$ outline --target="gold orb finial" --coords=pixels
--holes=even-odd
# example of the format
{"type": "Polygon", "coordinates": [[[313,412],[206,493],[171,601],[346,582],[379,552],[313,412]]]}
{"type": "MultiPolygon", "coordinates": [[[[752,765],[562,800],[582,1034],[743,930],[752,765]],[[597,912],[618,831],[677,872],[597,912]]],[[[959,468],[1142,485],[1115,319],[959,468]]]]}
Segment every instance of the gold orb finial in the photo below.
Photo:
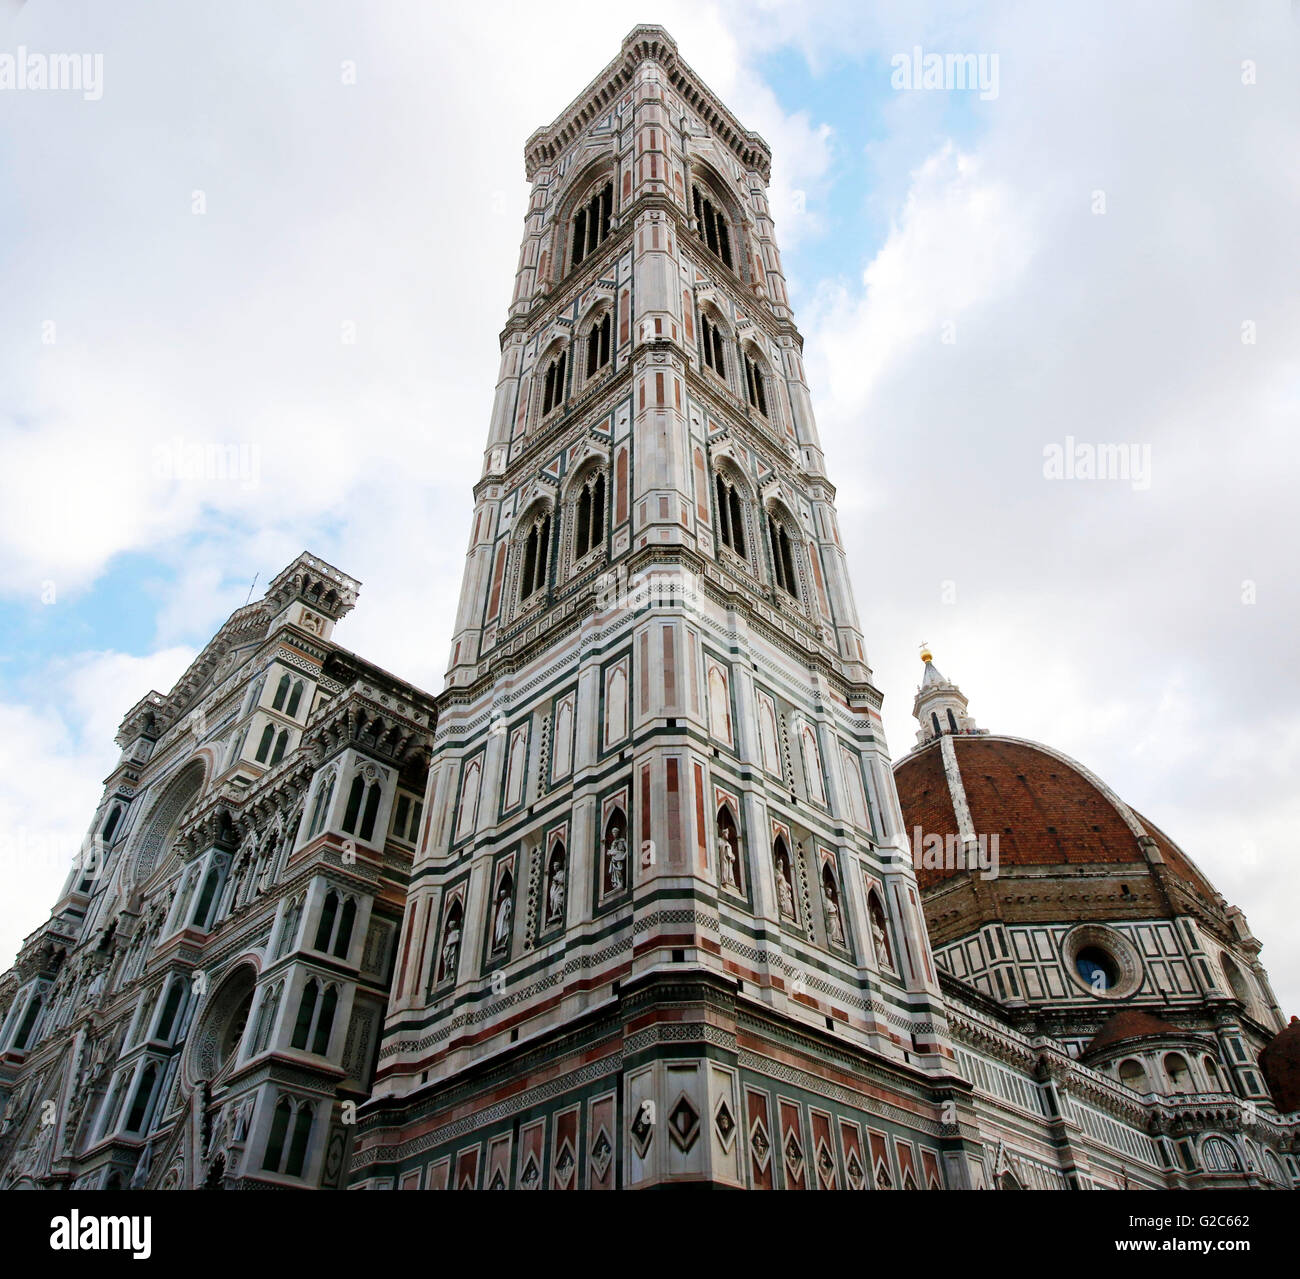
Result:
{"type": "Polygon", "coordinates": [[[920,647],[920,656],[922,661],[928,663],[932,661],[932,653],[928,643],[922,643],[920,647]]]}

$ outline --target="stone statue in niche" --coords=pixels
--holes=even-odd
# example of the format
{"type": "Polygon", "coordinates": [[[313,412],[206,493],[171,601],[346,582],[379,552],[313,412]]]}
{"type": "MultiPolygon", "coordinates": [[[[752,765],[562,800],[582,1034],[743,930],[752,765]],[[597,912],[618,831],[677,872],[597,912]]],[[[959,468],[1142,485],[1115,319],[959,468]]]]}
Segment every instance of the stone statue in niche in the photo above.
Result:
{"type": "Polygon", "coordinates": [[[735,850],[729,838],[724,834],[720,841],[720,866],[722,883],[724,887],[735,889],[739,888],[736,873],[737,858],[735,850]]]}
{"type": "Polygon", "coordinates": [[[507,948],[509,942],[512,911],[512,902],[509,882],[506,878],[499,889],[494,913],[493,950],[498,951],[507,948]]]}
{"type": "Polygon", "coordinates": [[[795,906],[789,861],[783,849],[779,849],[776,856],[775,862],[777,874],[777,886],[779,910],[781,914],[791,919],[795,918],[795,906]]]}
{"type": "Polygon", "coordinates": [[[106,980],[106,968],[102,966],[96,969],[86,992],[86,1007],[90,1010],[97,1010],[102,1002],[106,980]]]}
{"type": "Polygon", "coordinates": [[[868,912],[874,950],[879,966],[894,970],[892,954],[885,925],[884,915],[878,899],[873,891],[869,899],[868,912]]]}
{"type": "Polygon", "coordinates": [[[607,847],[606,858],[607,890],[611,892],[621,891],[626,885],[626,866],[628,854],[627,840],[620,825],[611,826],[612,836],[607,847]]]}
{"type": "Polygon", "coordinates": [[[828,932],[831,938],[836,944],[844,945],[844,935],[840,910],[833,887],[828,884],[826,901],[827,921],[828,932]]]}
{"type": "Polygon", "coordinates": [[[872,928],[873,942],[879,963],[892,966],[888,952],[887,942],[883,928],[878,920],[872,919],[872,928]]]}
{"type": "Polygon", "coordinates": [[[565,900],[565,867],[563,857],[557,855],[552,861],[548,876],[546,922],[550,924],[556,922],[562,918],[565,900]]]}
{"type": "Polygon", "coordinates": [[[461,933],[458,919],[453,918],[449,921],[442,951],[442,978],[454,977],[457,964],[461,933]]]}
{"type": "Polygon", "coordinates": [[[625,882],[625,869],[627,854],[627,846],[626,839],[621,836],[612,843],[609,853],[609,860],[611,887],[615,889],[621,889],[625,882]]]}

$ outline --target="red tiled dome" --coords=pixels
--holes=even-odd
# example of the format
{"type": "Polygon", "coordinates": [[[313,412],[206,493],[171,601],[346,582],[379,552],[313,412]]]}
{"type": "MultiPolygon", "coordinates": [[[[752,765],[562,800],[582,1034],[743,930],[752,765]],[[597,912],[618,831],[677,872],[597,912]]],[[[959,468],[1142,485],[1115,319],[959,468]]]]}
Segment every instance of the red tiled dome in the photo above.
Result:
{"type": "Polygon", "coordinates": [[[1116,1014],[1106,1021],[1085,1048],[1084,1055],[1093,1054],[1122,1042],[1138,1039],[1182,1033],[1171,1024],[1138,1009],[1126,1009],[1116,1014]]]}
{"type": "MultiPolygon", "coordinates": [[[[997,835],[1000,867],[1107,865],[1146,867],[1148,859],[1138,839],[1149,835],[1173,873],[1206,902],[1216,899],[1214,888],[1165,834],[1125,806],[1077,764],[1034,743],[1006,737],[958,734],[946,738],[954,748],[975,835],[997,835]]],[[[894,773],[909,840],[916,826],[926,835],[957,835],[958,827],[938,739],[900,761],[894,773]]],[[[959,872],[954,869],[917,869],[918,882],[924,890],[959,872]]]]}
{"type": "Polygon", "coordinates": [[[1300,1019],[1292,1015],[1289,1025],[1270,1041],[1261,1052],[1259,1060],[1261,1069],[1279,1112],[1285,1114],[1300,1110],[1300,1019]]]}

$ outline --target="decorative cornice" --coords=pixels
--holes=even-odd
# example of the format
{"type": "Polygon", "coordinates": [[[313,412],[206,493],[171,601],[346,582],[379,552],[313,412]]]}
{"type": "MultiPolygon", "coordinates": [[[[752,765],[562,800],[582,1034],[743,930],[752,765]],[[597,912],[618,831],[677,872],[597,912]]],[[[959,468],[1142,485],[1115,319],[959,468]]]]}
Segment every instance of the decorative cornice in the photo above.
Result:
{"type": "Polygon", "coordinates": [[[636,69],[649,61],[662,66],[672,87],[726,145],[746,169],[758,172],[765,184],[770,181],[771,152],[761,135],[746,129],[678,53],[676,43],[663,27],[648,24],[635,27],[624,40],[620,52],[550,124],[535,131],[525,143],[525,163],[528,180],[533,181],[539,169],[557,163],[592,122],[613,109],[619,97],[634,83],[636,69]]]}

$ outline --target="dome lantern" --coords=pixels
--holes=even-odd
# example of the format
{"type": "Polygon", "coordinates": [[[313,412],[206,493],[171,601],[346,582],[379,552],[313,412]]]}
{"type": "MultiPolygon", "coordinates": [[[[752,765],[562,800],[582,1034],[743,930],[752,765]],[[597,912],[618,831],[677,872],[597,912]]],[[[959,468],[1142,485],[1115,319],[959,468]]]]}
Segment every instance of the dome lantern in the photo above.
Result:
{"type": "Polygon", "coordinates": [[[971,734],[980,732],[967,710],[967,699],[956,684],[946,679],[933,664],[933,655],[929,644],[922,644],[920,655],[924,665],[922,679],[914,700],[913,713],[919,724],[918,744],[923,745],[941,736],[951,734],[971,734]]]}

